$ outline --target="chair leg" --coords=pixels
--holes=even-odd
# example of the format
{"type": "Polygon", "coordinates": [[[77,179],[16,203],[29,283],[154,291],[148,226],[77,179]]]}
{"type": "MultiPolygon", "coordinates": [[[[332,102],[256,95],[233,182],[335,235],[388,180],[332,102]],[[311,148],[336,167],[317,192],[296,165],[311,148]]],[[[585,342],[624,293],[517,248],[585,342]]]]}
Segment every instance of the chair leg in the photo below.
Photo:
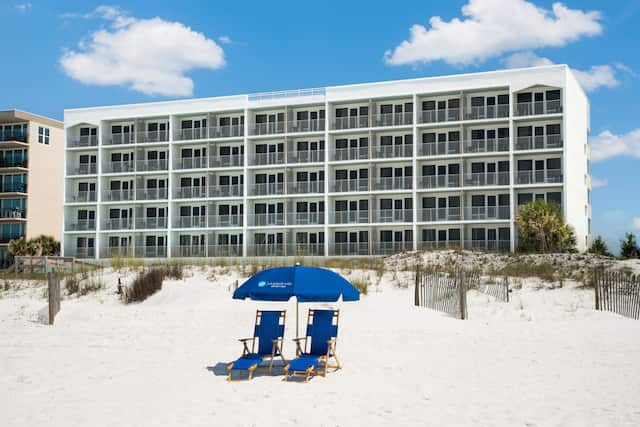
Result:
{"type": "Polygon", "coordinates": [[[284,380],[287,381],[289,380],[289,370],[290,364],[286,364],[284,368],[284,380]]]}
{"type": "Polygon", "coordinates": [[[249,377],[248,379],[251,380],[253,376],[253,374],[256,368],[257,368],[257,364],[256,366],[253,366],[248,369],[249,377]]]}
{"type": "Polygon", "coordinates": [[[309,382],[311,376],[313,371],[313,367],[308,367],[306,371],[306,375],[305,382],[309,382]]]}
{"type": "Polygon", "coordinates": [[[228,376],[227,381],[232,381],[232,373],[233,363],[230,363],[227,367],[228,372],[228,376]]]}

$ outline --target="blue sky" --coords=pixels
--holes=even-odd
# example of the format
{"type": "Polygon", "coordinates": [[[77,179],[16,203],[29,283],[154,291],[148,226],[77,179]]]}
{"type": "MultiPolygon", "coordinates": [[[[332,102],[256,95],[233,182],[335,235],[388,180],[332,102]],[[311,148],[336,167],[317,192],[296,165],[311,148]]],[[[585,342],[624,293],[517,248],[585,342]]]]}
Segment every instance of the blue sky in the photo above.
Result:
{"type": "Polygon", "coordinates": [[[173,99],[185,96],[200,97],[428,76],[498,69],[509,66],[566,63],[577,71],[591,101],[592,176],[598,187],[592,190],[593,234],[603,234],[614,247],[625,231],[640,233],[640,192],[636,176],[640,161],[640,57],[638,53],[640,0],[590,1],[567,0],[559,4],[549,1],[504,0],[404,1],[400,7],[397,3],[370,1],[287,2],[237,2],[185,1],[171,5],[147,0],[107,3],[100,1],[4,1],[0,4],[2,53],[0,109],[17,108],[61,119],[65,108],[173,99]]]}

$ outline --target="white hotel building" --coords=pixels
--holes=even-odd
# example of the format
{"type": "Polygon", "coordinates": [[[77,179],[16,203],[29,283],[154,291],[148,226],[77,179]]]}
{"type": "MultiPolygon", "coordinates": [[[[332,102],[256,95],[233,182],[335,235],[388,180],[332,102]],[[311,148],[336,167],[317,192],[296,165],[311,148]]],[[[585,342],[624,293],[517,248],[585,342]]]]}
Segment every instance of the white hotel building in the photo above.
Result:
{"type": "Polygon", "coordinates": [[[406,250],[455,247],[513,251],[518,246],[515,219],[519,206],[536,198],[558,203],[575,232],[580,251],[590,245],[589,102],[567,65],[553,66],[269,93],[65,110],[65,187],[63,255],[99,259],[118,255],[144,257],[281,256],[355,256],[387,254],[406,250]]]}

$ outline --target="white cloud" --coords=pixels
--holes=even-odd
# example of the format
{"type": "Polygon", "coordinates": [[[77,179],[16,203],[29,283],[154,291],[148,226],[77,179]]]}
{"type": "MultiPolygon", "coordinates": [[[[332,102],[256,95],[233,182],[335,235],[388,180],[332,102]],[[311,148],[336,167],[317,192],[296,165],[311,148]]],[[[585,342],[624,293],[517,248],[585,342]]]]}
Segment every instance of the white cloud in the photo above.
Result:
{"type": "MultiPolygon", "coordinates": [[[[613,65],[599,65],[593,66],[587,71],[572,69],[576,78],[579,82],[585,91],[590,92],[602,87],[612,88],[617,87],[620,83],[616,76],[616,70],[628,72],[633,72],[623,64],[618,63],[613,65]]],[[[524,52],[518,52],[506,57],[502,61],[507,68],[521,68],[554,64],[549,58],[539,56],[530,50],[524,52]]]]}
{"type": "Polygon", "coordinates": [[[223,44],[231,44],[232,42],[231,38],[228,36],[225,35],[218,37],[218,41],[223,44]]]}
{"type": "Polygon", "coordinates": [[[448,22],[437,16],[429,18],[430,29],[417,23],[410,28],[410,39],[404,41],[392,50],[385,51],[385,61],[392,65],[424,63],[438,60],[442,60],[453,65],[466,65],[481,62],[489,58],[499,56],[505,53],[538,48],[563,46],[584,36],[594,36],[602,33],[601,14],[595,11],[584,12],[576,9],[570,9],[561,3],[554,3],[551,10],[544,9],[524,0],[470,0],[462,9],[463,18],[454,18],[448,22]]]}
{"type": "Polygon", "coordinates": [[[592,176],[591,183],[591,187],[595,189],[596,188],[600,188],[605,186],[608,184],[608,180],[606,179],[600,179],[593,177],[592,176]]]}
{"type": "Polygon", "coordinates": [[[193,92],[193,80],[184,74],[194,69],[219,69],[225,65],[224,51],[216,42],[180,23],[167,21],[159,18],[139,19],[129,16],[120,9],[109,6],[101,6],[89,14],[82,15],[66,14],[68,18],[76,17],[85,18],[99,17],[110,21],[110,27],[93,32],[87,40],[79,42],[77,50],[66,51],[60,59],[61,66],[67,75],[83,83],[105,86],[126,86],[134,90],[151,95],[190,96],[193,92]]]}
{"type": "Polygon", "coordinates": [[[21,12],[25,13],[29,12],[32,8],[32,4],[30,3],[21,3],[15,5],[15,9],[16,9],[21,12]]]}
{"type": "Polygon", "coordinates": [[[631,156],[640,158],[640,128],[621,135],[617,135],[608,130],[604,131],[590,139],[591,153],[591,158],[594,162],[601,161],[618,156],[631,156]]]}
{"type": "Polygon", "coordinates": [[[640,230],[640,217],[634,217],[632,220],[632,225],[634,229],[639,230],[640,230]]]}

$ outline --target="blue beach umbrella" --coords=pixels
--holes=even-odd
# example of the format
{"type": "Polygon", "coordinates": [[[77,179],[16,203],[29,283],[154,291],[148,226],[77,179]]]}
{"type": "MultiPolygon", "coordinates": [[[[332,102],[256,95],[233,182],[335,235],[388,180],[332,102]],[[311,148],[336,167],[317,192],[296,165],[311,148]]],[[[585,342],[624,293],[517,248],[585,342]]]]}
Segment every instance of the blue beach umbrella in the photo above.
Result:
{"type": "MultiPolygon", "coordinates": [[[[289,301],[292,297],[296,298],[298,303],[327,302],[337,302],[341,296],[343,301],[358,301],[361,293],[346,279],[340,275],[328,269],[296,265],[288,267],[277,267],[264,270],[254,275],[237,288],[233,295],[233,299],[250,299],[256,301],[269,301],[282,302],[289,301]]],[[[296,305],[296,336],[298,332],[298,305],[296,305]]]]}

